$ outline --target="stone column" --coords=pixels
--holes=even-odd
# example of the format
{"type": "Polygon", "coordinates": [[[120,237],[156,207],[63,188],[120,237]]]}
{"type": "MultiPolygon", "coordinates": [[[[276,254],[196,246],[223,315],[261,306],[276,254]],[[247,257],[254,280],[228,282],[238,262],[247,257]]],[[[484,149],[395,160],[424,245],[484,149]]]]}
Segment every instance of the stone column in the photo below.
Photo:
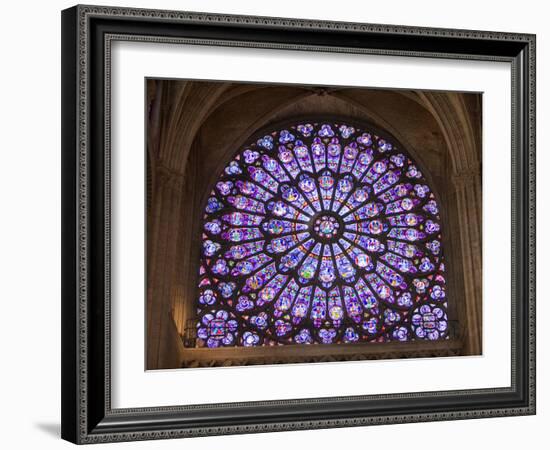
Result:
{"type": "Polygon", "coordinates": [[[153,176],[153,198],[148,226],[148,236],[150,253],[147,257],[147,369],[175,367],[179,367],[179,347],[181,343],[174,332],[175,328],[171,312],[172,301],[171,296],[174,272],[177,258],[176,245],[180,227],[180,216],[183,176],[160,166],[156,166],[153,176]]]}
{"type": "Polygon", "coordinates": [[[173,318],[179,334],[183,336],[189,319],[193,319],[195,315],[197,286],[201,240],[201,223],[203,212],[200,207],[200,197],[203,192],[197,192],[196,168],[198,157],[195,146],[190,153],[185,171],[185,182],[182,189],[182,206],[180,210],[180,231],[177,246],[177,254],[172,295],[173,318]]]}
{"type": "Polygon", "coordinates": [[[481,176],[479,170],[463,170],[462,172],[453,176],[452,180],[456,197],[457,217],[459,224],[460,259],[455,258],[455,263],[460,262],[463,275],[464,297],[464,306],[465,350],[465,354],[479,354],[482,350],[482,245],[482,219],[481,176]]]}

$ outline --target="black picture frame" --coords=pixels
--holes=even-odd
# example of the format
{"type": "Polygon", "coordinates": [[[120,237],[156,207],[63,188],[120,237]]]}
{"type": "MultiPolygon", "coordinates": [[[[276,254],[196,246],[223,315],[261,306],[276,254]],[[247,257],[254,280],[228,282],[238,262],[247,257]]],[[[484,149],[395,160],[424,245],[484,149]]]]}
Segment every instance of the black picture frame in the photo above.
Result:
{"type": "Polygon", "coordinates": [[[535,414],[535,35],[526,34],[256,17],[78,5],[62,12],[62,437],[77,444],[244,433],[535,414]],[[192,42],[197,44],[322,51],[509,62],[512,67],[512,268],[512,382],[510,387],[423,393],[285,400],[231,404],[112,409],[110,397],[110,244],[109,157],[110,44],[115,40],[135,40],[147,42],[192,42]]]}

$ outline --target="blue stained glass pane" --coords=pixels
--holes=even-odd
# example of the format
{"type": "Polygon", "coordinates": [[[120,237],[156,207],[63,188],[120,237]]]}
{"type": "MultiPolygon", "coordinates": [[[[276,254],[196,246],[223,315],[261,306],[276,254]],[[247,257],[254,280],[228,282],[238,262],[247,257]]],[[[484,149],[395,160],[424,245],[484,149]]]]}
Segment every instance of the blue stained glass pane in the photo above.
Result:
{"type": "Polygon", "coordinates": [[[248,171],[252,180],[258,184],[266,187],[276,194],[279,183],[269,174],[261,167],[249,167],[248,171]]]}
{"type": "Polygon", "coordinates": [[[341,251],[337,244],[333,245],[334,256],[337,268],[339,273],[341,277],[351,282],[356,274],[356,270],[353,265],[351,260],[345,253],[341,251]]]}
{"type": "Polygon", "coordinates": [[[360,186],[352,192],[346,199],[342,207],[338,212],[342,217],[344,217],[365,203],[369,198],[369,190],[371,189],[366,186],[360,186]]]}
{"type": "Polygon", "coordinates": [[[260,201],[246,197],[247,196],[238,195],[236,196],[229,196],[227,199],[229,204],[235,208],[239,210],[243,210],[254,213],[265,214],[264,204],[260,201]]]}
{"type": "Polygon", "coordinates": [[[340,294],[339,290],[336,287],[329,292],[328,297],[328,315],[331,320],[334,327],[339,328],[344,318],[344,311],[340,294]]]}
{"type": "Polygon", "coordinates": [[[302,174],[299,178],[298,186],[301,190],[305,196],[313,206],[316,211],[321,211],[322,209],[316,182],[314,178],[306,174],[302,174]]]}
{"type": "Polygon", "coordinates": [[[406,197],[399,200],[391,203],[386,206],[386,214],[394,214],[394,213],[410,211],[421,202],[417,199],[413,199],[409,197],[406,197]]]}
{"type": "Polygon", "coordinates": [[[406,289],[407,285],[403,276],[398,273],[394,270],[378,261],[376,268],[377,273],[392,287],[403,289],[406,289]]]}
{"type": "Polygon", "coordinates": [[[300,263],[315,243],[315,239],[308,239],[304,244],[297,247],[285,254],[281,257],[279,265],[279,269],[284,272],[287,272],[298,267],[300,263]]]}
{"type": "Polygon", "coordinates": [[[313,158],[316,172],[319,172],[326,167],[326,157],[327,159],[326,151],[326,147],[324,143],[320,139],[316,138],[316,140],[312,143],[311,147],[311,151],[313,158]]]}
{"type": "Polygon", "coordinates": [[[378,196],[378,200],[379,199],[385,203],[387,203],[396,200],[406,195],[410,192],[412,188],[412,184],[408,183],[404,184],[399,184],[395,186],[383,193],[378,196]]]}
{"type": "Polygon", "coordinates": [[[335,280],[336,280],[337,274],[333,264],[332,256],[330,251],[330,247],[328,245],[324,247],[322,259],[318,276],[321,282],[322,286],[326,288],[330,288],[335,280]]]}
{"type": "Polygon", "coordinates": [[[346,173],[351,171],[355,163],[355,161],[359,151],[356,143],[352,142],[344,148],[339,173],[346,173]]]}
{"type": "Polygon", "coordinates": [[[380,259],[386,262],[390,265],[398,270],[403,273],[411,273],[413,274],[417,272],[417,268],[412,261],[399,255],[398,255],[389,252],[381,255],[380,259]]]}
{"type": "Polygon", "coordinates": [[[410,213],[406,214],[399,214],[395,216],[389,216],[388,221],[390,225],[399,227],[400,226],[415,226],[425,221],[424,217],[419,214],[410,213]]]}
{"type": "Polygon", "coordinates": [[[374,194],[378,194],[386,190],[395,183],[399,180],[400,172],[401,171],[395,170],[389,171],[374,183],[373,188],[374,186],[374,194]]]}
{"type": "Polygon", "coordinates": [[[277,181],[282,182],[290,181],[290,179],[282,167],[277,161],[277,160],[267,155],[262,155],[262,165],[266,171],[270,173],[270,175],[274,177],[277,181]]]}
{"type": "Polygon", "coordinates": [[[405,240],[410,241],[416,241],[424,239],[426,236],[425,232],[420,231],[415,228],[394,228],[388,233],[388,237],[405,240]]]}
{"type": "Polygon", "coordinates": [[[271,258],[265,254],[261,253],[247,259],[243,261],[240,261],[236,264],[231,272],[232,276],[238,276],[247,275],[253,272],[267,263],[272,261],[272,258],[271,258]]]}
{"type": "Polygon", "coordinates": [[[262,306],[267,303],[271,303],[276,297],[279,293],[288,277],[284,275],[279,274],[274,277],[259,293],[257,303],[258,306],[262,306]]]}
{"type": "Polygon", "coordinates": [[[360,302],[354,289],[350,286],[343,286],[344,297],[344,301],[345,305],[348,315],[353,321],[357,323],[361,321],[362,309],[360,302]]]}
{"type": "Polygon", "coordinates": [[[293,150],[299,165],[303,171],[309,172],[313,172],[313,168],[309,150],[307,146],[302,143],[301,141],[297,141],[295,146],[293,150]]]}
{"type": "Polygon", "coordinates": [[[303,232],[305,233],[291,234],[283,237],[272,239],[270,243],[266,246],[266,250],[271,253],[281,254],[295,247],[298,243],[303,241],[309,237],[309,232],[303,232]]]}
{"type": "Polygon", "coordinates": [[[322,324],[326,316],[327,303],[326,298],[326,293],[323,289],[316,288],[314,294],[313,299],[310,316],[313,322],[314,327],[319,328],[322,324]]]}
{"type": "Polygon", "coordinates": [[[355,165],[352,171],[353,175],[359,180],[361,179],[370,165],[374,158],[372,149],[365,149],[358,154],[355,165]]]}
{"type": "Polygon", "coordinates": [[[242,181],[238,180],[235,184],[241,194],[248,196],[252,196],[256,199],[261,200],[263,203],[273,197],[273,195],[255,183],[247,181],[242,181]]]}
{"type": "MultiPolygon", "coordinates": [[[[354,221],[359,222],[366,219],[375,217],[379,216],[383,209],[382,204],[374,202],[370,202],[366,204],[345,215],[343,220],[347,222],[354,221]]],[[[341,214],[344,214],[343,210],[341,214]]]]}
{"type": "Polygon", "coordinates": [[[243,292],[249,292],[254,291],[259,289],[266,284],[266,282],[272,278],[276,273],[275,264],[270,264],[259,271],[250,276],[251,277],[246,278],[243,289],[243,292]]]}
{"type": "Polygon", "coordinates": [[[362,180],[362,181],[367,183],[372,184],[382,176],[387,171],[388,167],[388,163],[386,159],[374,161],[366,172],[362,180]]]}
{"type": "Polygon", "coordinates": [[[279,146],[278,156],[279,160],[286,171],[290,174],[293,179],[297,177],[301,172],[292,150],[284,146],[279,146]]]}
{"type": "Polygon", "coordinates": [[[341,155],[341,146],[337,138],[333,138],[327,147],[327,165],[333,172],[337,172],[339,166],[341,155]]]}
{"type": "Polygon", "coordinates": [[[293,323],[297,324],[302,322],[302,320],[308,315],[313,289],[312,285],[304,288],[300,290],[292,308],[293,323]]]}
{"type": "Polygon", "coordinates": [[[310,215],[313,215],[315,212],[311,207],[304,197],[301,193],[299,189],[293,186],[283,185],[281,188],[281,197],[286,201],[290,203],[298,210],[305,212],[310,215]]]}
{"type": "Polygon", "coordinates": [[[355,286],[359,299],[365,310],[370,311],[378,306],[378,301],[363,279],[359,279],[355,286]]]}
{"type": "Polygon", "coordinates": [[[393,291],[377,274],[371,273],[364,276],[370,286],[380,299],[386,302],[390,303],[394,303],[393,291]]]}
{"type": "Polygon", "coordinates": [[[261,231],[257,228],[232,228],[227,231],[221,234],[222,239],[232,242],[242,242],[260,238],[262,235],[261,231]]]}
{"type": "Polygon", "coordinates": [[[259,225],[264,218],[264,217],[260,215],[256,215],[248,213],[236,212],[232,212],[221,217],[226,222],[232,225],[243,226],[255,225],[259,225]]]}
{"type": "Polygon", "coordinates": [[[298,280],[302,283],[307,283],[312,281],[316,275],[321,252],[322,244],[317,243],[313,249],[306,258],[298,270],[298,280]]]}
{"type": "Polygon", "coordinates": [[[296,296],[300,287],[298,285],[293,278],[285,287],[283,291],[282,291],[274,305],[276,318],[290,309],[296,296]]]}

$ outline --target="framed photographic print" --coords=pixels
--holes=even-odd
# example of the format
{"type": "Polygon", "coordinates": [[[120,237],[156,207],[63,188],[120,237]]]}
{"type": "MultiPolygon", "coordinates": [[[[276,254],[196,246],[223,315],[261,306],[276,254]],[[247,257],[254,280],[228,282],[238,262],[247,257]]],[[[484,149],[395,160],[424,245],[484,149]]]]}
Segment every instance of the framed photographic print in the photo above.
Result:
{"type": "Polygon", "coordinates": [[[63,154],[62,437],[76,443],[87,443],[535,414],[535,39],[534,35],[87,6],[76,6],[62,12],[63,154]]]}

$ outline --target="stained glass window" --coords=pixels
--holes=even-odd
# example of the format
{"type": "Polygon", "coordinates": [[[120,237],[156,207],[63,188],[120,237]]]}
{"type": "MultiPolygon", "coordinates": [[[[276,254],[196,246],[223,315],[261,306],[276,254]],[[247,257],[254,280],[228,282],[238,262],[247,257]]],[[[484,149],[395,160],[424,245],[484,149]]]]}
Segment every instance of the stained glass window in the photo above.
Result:
{"type": "Polygon", "coordinates": [[[446,339],[448,331],[447,303],[439,205],[425,178],[409,154],[390,141],[364,129],[338,122],[296,124],[267,134],[239,150],[223,170],[211,191],[204,210],[197,301],[197,346],[251,346],[323,344],[427,340],[446,339]]]}

